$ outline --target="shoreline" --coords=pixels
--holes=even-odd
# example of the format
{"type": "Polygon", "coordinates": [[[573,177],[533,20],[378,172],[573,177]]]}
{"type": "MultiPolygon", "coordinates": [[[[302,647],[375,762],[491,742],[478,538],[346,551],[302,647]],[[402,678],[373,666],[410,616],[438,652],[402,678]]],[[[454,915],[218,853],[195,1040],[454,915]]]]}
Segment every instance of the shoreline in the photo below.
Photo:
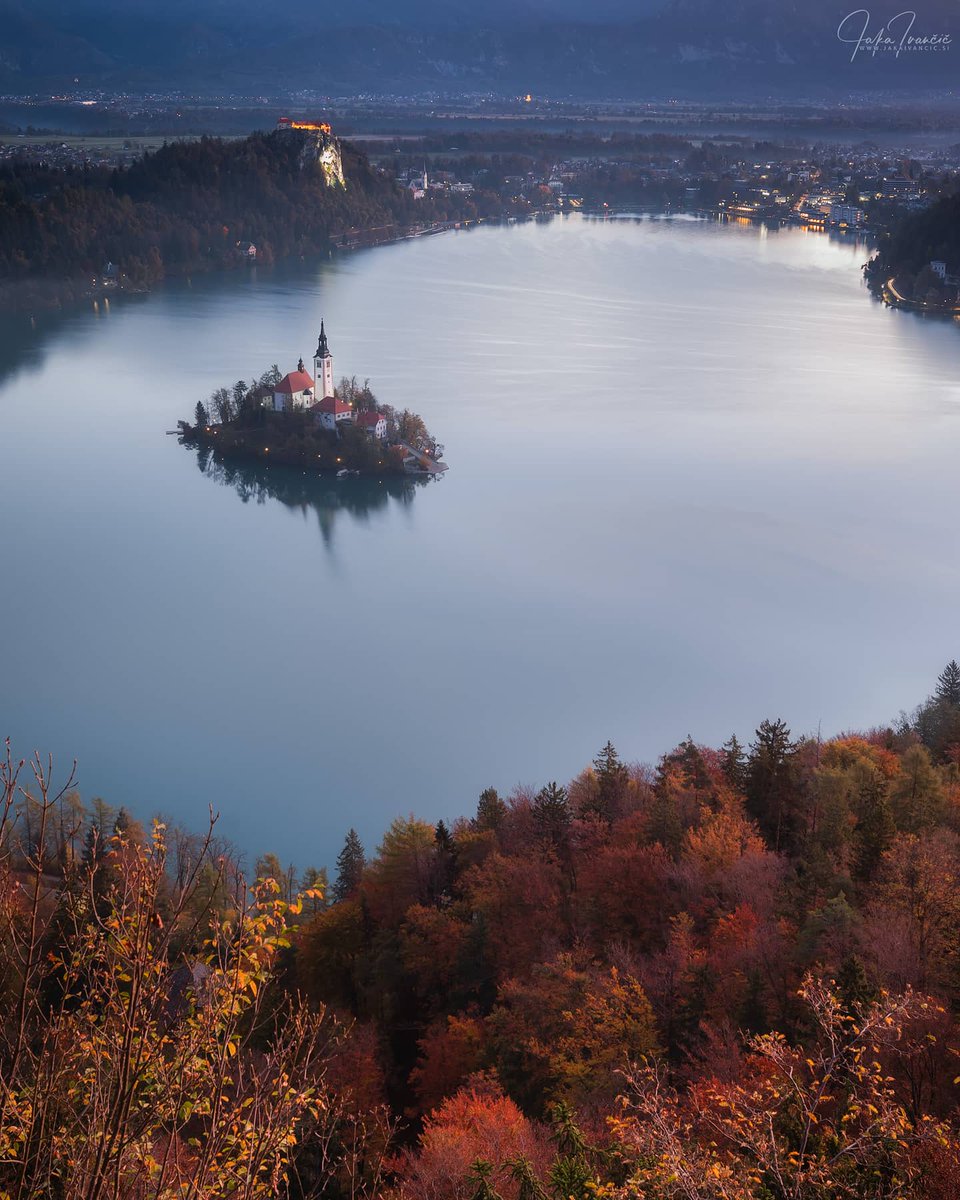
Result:
{"type": "MultiPolygon", "coordinates": [[[[167,436],[177,436],[178,445],[199,449],[206,448],[217,461],[223,464],[232,462],[254,464],[266,467],[276,466],[306,474],[314,478],[331,480],[345,478],[413,480],[442,478],[449,468],[446,462],[423,451],[419,451],[403,442],[380,443],[385,458],[374,467],[349,461],[334,454],[334,463],[329,461],[333,448],[322,442],[317,442],[308,449],[292,451],[274,442],[259,449],[251,444],[253,438],[225,446],[219,439],[219,425],[212,425],[207,432],[200,432],[194,427],[180,421],[178,430],[166,430],[167,436]],[[418,469],[408,465],[414,458],[420,463],[418,469]]],[[[260,439],[268,443],[272,441],[268,432],[260,439]]]]}
{"type": "MultiPolygon", "coordinates": [[[[77,278],[56,280],[45,278],[33,278],[16,281],[0,281],[0,315],[22,315],[29,318],[44,313],[74,311],[87,304],[97,305],[118,297],[151,295],[164,282],[188,280],[194,276],[229,275],[251,269],[251,264],[239,259],[233,264],[199,265],[188,269],[172,268],[150,283],[125,284],[119,281],[92,286],[77,278]]],[[[417,238],[470,229],[482,223],[497,224],[503,219],[478,217],[464,220],[436,222],[427,225],[379,226],[348,230],[331,236],[329,245],[310,254],[285,255],[252,266],[270,268],[310,258],[332,258],[337,254],[395,244],[417,238]]]]}
{"type": "Polygon", "coordinates": [[[896,286],[897,278],[895,274],[881,280],[868,280],[868,286],[872,295],[884,302],[888,307],[926,317],[945,319],[953,321],[960,320],[960,303],[952,307],[932,306],[924,301],[919,301],[903,295],[896,286]]]}

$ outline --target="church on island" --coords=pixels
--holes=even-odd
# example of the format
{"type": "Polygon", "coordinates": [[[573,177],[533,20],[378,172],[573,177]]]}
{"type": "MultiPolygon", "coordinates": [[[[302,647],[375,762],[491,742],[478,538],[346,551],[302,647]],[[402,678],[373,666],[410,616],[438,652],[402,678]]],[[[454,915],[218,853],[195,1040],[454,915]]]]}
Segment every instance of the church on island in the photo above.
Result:
{"type": "Polygon", "coordinates": [[[322,320],[316,353],[313,358],[313,375],[308,372],[301,357],[295,371],[288,373],[274,386],[273,407],[275,412],[285,412],[304,408],[314,415],[318,425],[333,431],[343,422],[352,422],[365,429],[371,437],[381,440],[386,437],[387,425],[385,414],[378,412],[355,412],[352,406],[335,395],[332,356],[322,320]]]}

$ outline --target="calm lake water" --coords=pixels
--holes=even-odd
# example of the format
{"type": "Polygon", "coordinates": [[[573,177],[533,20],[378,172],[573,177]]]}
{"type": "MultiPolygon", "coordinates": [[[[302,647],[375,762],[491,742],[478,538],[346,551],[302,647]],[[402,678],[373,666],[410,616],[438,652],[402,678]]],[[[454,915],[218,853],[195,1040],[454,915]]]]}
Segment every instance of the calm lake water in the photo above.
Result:
{"type": "Polygon", "coordinates": [[[7,322],[0,336],[0,506],[4,529],[0,725],[21,753],[52,750],[63,769],[77,756],[82,794],[203,825],[208,803],[222,812],[221,830],[252,856],[269,849],[299,865],[331,863],[350,824],[373,846],[392,817],[413,811],[431,820],[472,812],[480,789],[571,778],[609,737],[627,759],[652,759],[687,735],[717,745],[734,731],[745,741],[762,718],[783,715],[796,733],[884,723],[925,695],[946,658],[959,654],[960,330],[882,308],[865,293],[858,270],[868,251],[815,234],[675,220],[569,219],[411,241],[327,263],[180,283],[102,311],[7,322]],[[449,475],[425,488],[314,479],[278,471],[214,473],[164,432],[219,385],[311,356],[324,315],[337,372],[369,376],[381,400],[419,411],[446,447],[449,475]]]}

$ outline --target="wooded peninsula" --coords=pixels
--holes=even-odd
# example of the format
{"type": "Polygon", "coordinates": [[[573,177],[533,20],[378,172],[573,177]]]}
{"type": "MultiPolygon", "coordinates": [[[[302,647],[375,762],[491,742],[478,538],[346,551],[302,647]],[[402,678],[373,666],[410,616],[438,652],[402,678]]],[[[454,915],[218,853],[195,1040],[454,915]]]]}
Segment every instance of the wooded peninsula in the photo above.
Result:
{"type": "Polygon", "coordinates": [[[408,228],[475,218],[483,206],[474,197],[432,193],[418,201],[347,142],[335,141],[345,186],[335,186],[309,153],[310,134],[289,128],[233,140],[207,137],[191,141],[173,141],[127,166],[58,168],[22,162],[0,168],[0,307],[47,307],[113,288],[144,291],[167,275],[184,275],[245,265],[254,246],[258,263],[269,263],[281,258],[327,252],[346,233],[387,239],[408,228]]]}
{"type": "Polygon", "coordinates": [[[0,1194],[27,1197],[297,1198],[433,1200],[954,1200],[960,1192],[960,664],[948,663],[928,700],[887,727],[795,738],[782,719],[763,720],[746,748],[734,736],[717,749],[687,739],[652,766],[624,762],[609,741],[573,781],[481,794],[472,815],[449,822],[397,818],[369,857],[354,829],[347,833],[331,885],[324,869],[288,870],[270,853],[257,860],[253,886],[213,820],[203,835],[157,820],[147,832],[127,810],[82,800],[45,760],[0,759],[0,1194]]]}
{"type": "Polygon", "coordinates": [[[867,266],[867,277],[872,289],[879,294],[883,292],[888,280],[892,281],[898,294],[919,307],[953,313],[957,311],[958,285],[955,273],[960,261],[960,193],[943,196],[924,210],[906,215],[892,229],[881,237],[878,252],[867,266]],[[943,269],[939,275],[934,267],[938,262],[943,269]]]}

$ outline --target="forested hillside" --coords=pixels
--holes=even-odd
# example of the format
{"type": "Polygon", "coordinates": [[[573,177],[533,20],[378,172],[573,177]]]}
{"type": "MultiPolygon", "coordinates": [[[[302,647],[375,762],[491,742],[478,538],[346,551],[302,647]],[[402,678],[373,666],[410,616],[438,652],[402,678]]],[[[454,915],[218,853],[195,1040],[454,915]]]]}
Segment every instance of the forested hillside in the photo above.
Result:
{"type": "Polygon", "coordinates": [[[331,886],[312,868],[300,880],[268,854],[256,866],[269,881],[249,895],[226,847],[173,828],[147,836],[128,816],[53,790],[41,762],[30,786],[7,761],[0,896],[4,1001],[0,1045],[0,1190],[16,1195],[393,1197],[414,1200],[576,1198],[736,1200],[947,1200],[960,1194],[960,1025],[960,665],[948,664],[930,700],[890,728],[845,733],[830,740],[793,737],[782,720],[762,721],[751,744],[707,748],[688,739],[652,767],[625,764],[609,743],[574,781],[500,795],[484,790],[471,817],[437,824],[398,818],[370,857],[350,830],[331,886]]]}
{"type": "Polygon", "coordinates": [[[58,170],[20,163],[0,169],[0,297],[24,306],[30,298],[70,299],[100,281],[109,262],[116,266],[118,281],[132,287],[148,286],[168,274],[181,274],[241,265],[246,245],[255,244],[258,262],[328,250],[335,234],[476,215],[476,206],[467,198],[448,196],[415,201],[388,176],[375,171],[364,156],[347,144],[341,145],[346,188],[328,186],[315,164],[301,165],[304,134],[277,132],[230,141],[213,138],[170,143],[125,169],[58,170]]]}
{"type": "Polygon", "coordinates": [[[929,265],[932,260],[945,261],[949,274],[960,274],[960,191],[956,194],[944,196],[926,209],[906,216],[882,239],[878,254],[870,263],[869,274],[872,283],[879,285],[891,277],[895,277],[899,288],[921,300],[926,287],[938,282],[930,276],[929,265]]]}

